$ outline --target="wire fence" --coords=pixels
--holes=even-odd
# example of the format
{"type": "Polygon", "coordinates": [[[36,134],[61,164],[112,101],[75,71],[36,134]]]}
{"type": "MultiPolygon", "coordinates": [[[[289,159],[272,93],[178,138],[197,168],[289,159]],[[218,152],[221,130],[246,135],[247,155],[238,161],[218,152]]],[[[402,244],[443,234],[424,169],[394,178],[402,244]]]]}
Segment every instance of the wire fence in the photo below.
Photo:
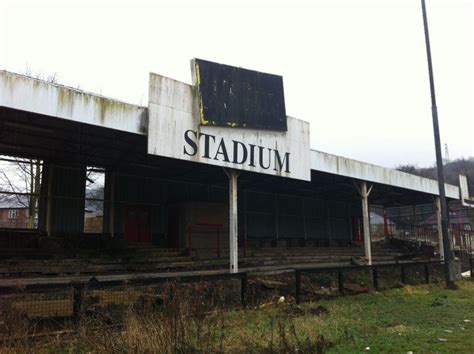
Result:
{"type": "MultiPolygon", "coordinates": [[[[87,282],[40,284],[27,285],[22,288],[14,287],[0,287],[0,316],[3,320],[0,324],[0,333],[6,333],[21,321],[48,324],[62,320],[73,325],[85,319],[99,319],[101,323],[112,325],[123,322],[124,316],[130,310],[137,312],[163,311],[169,304],[190,299],[204,311],[220,307],[255,305],[283,295],[297,303],[335,296],[393,288],[405,285],[435,282],[443,279],[443,261],[430,261],[428,262],[405,262],[367,266],[344,266],[317,268],[298,268],[284,274],[274,275],[274,280],[269,277],[258,282],[253,274],[249,279],[248,273],[216,273],[208,274],[141,278],[126,280],[99,281],[94,278],[87,282]]],[[[473,263],[471,258],[471,276],[473,263]]]]}

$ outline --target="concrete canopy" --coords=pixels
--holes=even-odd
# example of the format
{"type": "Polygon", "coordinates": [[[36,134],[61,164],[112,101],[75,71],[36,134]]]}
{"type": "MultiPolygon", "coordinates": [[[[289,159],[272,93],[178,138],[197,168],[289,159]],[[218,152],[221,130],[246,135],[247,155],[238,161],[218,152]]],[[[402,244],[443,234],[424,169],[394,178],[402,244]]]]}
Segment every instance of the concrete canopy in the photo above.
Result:
{"type": "MultiPolygon", "coordinates": [[[[178,178],[226,183],[225,175],[220,168],[206,165],[147,155],[147,110],[143,107],[131,105],[71,88],[0,70],[0,138],[0,154],[22,157],[36,158],[58,163],[63,162],[102,167],[113,169],[123,165],[133,168],[150,168],[163,178],[178,178]]],[[[436,181],[381,167],[317,151],[311,149],[311,182],[261,175],[250,172],[243,173],[238,183],[262,189],[278,189],[292,194],[313,195],[343,200],[358,198],[354,181],[365,181],[375,184],[370,203],[388,206],[428,202],[438,194],[436,181]]],[[[446,184],[446,195],[451,199],[459,199],[458,187],[446,184]]]]}

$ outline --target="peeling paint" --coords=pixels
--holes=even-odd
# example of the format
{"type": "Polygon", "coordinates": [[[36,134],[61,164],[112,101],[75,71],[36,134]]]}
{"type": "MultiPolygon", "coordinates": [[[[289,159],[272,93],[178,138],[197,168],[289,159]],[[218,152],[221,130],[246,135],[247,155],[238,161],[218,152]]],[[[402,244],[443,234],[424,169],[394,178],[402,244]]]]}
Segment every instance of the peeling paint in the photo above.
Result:
{"type": "MultiPolygon", "coordinates": [[[[201,95],[200,96],[199,90],[196,90],[198,99],[200,104],[199,103],[200,111],[199,109],[200,115],[200,121],[202,125],[207,125],[209,124],[209,120],[206,120],[205,116],[204,118],[204,108],[201,95]]],[[[199,86],[201,82],[200,75],[200,70],[199,65],[196,61],[195,64],[196,80],[196,84],[195,87],[199,87],[199,86]]]]}

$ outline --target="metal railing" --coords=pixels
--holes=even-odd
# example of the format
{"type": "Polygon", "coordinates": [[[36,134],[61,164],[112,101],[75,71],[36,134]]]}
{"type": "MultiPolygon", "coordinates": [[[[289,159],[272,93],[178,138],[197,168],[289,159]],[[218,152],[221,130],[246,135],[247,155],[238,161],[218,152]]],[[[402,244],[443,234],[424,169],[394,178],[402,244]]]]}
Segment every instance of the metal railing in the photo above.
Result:
{"type": "Polygon", "coordinates": [[[379,283],[379,272],[383,269],[387,269],[395,267],[400,268],[400,281],[403,285],[407,283],[406,269],[410,267],[423,266],[424,270],[424,279],[426,283],[430,283],[430,267],[442,264],[442,261],[426,261],[424,262],[410,262],[396,263],[372,265],[352,266],[327,267],[317,268],[303,268],[295,269],[295,298],[297,303],[301,303],[301,292],[302,288],[301,284],[302,274],[307,273],[337,273],[337,279],[339,292],[341,295],[345,295],[344,280],[344,273],[351,271],[358,271],[369,270],[372,274],[372,283],[374,288],[378,291],[380,290],[379,283]]]}
{"type": "Polygon", "coordinates": [[[397,224],[391,224],[387,225],[388,235],[402,240],[416,242],[420,242],[431,245],[438,245],[439,241],[439,236],[437,228],[434,228],[426,226],[411,225],[397,224]]]}
{"type": "Polygon", "coordinates": [[[220,258],[221,250],[221,235],[224,225],[220,224],[198,223],[196,224],[192,224],[187,226],[186,230],[188,242],[187,253],[190,257],[192,255],[193,233],[194,231],[208,232],[206,231],[216,232],[216,254],[217,258],[220,258]]]}
{"type": "Polygon", "coordinates": [[[145,289],[160,285],[181,283],[214,282],[222,280],[240,280],[240,301],[242,305],[246,305],[247,281],[247,273],[207,273],[209,274],[164,276],[121,280],[106,280],[100,281],[94,278],[86,282],[70,282],[26,285],[20,288],[16,286],[0,286],[0,303],[7,304],[10,296],[19,295],[24,297],[11,301],[13,309],[30,313],[31,316],[36,318],[55,317],[71,318],[74,322],[78,322],[84,309],[84,304],[99,297],[105,304],[118,304],[133,305],[141,296],[146,293],[145,289]]]}
{"type": "MultiPolygon", "coordinates": [[[[136,307],[143,303],[144,299],[156,299],[163,294],[164,289],[175,284],[186,283],[195,283],[196,289],[191,288],[187,296],[194,298],[202,295],[205,300],[207,295],[198,292],[212,291],[214,294],[219,293],[218,299],[222,298],[220,292],[226,293],[230,290],[232,302],[226,300],[222,302],[225,306],[238,300],[242,306],[246,306],[248,302],[248,274],[244,272],[238,273],[213,273],[160,275],[151,277],[114,280],[98,280],[94,277],[88,281],[38,284],[32,284],[21,287],[15,286],[0,286],[0,313],[7,308],[21,313],[29,319],[58,317],[71,319],[77,323],[83,315],[99,314],[109,311],[109,307],[124,309],[128,307],[136,307]],[[239,281],[239,293],[237,297],[235,292],[237,288],[229,286],[227,282],[232,280],[239,281]],[[225,282],[221,288],[215,283],[221,281],[225,282]],[[215,282],[212,286],[205,282],[215,282]]],[[[434,279],[442,279],[441,261],[425,261],[421,262],[404,262],[356,266],[337,266],[314,268],[299,268],[293,269],[294,285],[290,279],[288,285],[290,294],[294,292],[294,297],[297,303],[301,303],[303,299],[303,290],[309,290],[302,286],[302,280],[311,282],[307,286],[321,285],[318,281],[309,278],[311,274],[331,273],[337,276],[336,287],[331,295],[344,295],[348,292],[355,292],[349,288],[349,278],[358,272],[368,272],[363,282],[370,282],[377,291],[394,286],[380,287],[380,281],[388,282],[395,277],[397,284],[406,284],[410,281],[414,283],[413,272],[406,272],[413,267],[417,270],[417,280],[428,284],[434,279]],[[399,272],[392,272],[393,267],[399,272]]],[[[472,278],[473,262],[472,256],[469,260],[472,278]]],[[[256,282],[251,282],[252,288],[256,282]]]]}

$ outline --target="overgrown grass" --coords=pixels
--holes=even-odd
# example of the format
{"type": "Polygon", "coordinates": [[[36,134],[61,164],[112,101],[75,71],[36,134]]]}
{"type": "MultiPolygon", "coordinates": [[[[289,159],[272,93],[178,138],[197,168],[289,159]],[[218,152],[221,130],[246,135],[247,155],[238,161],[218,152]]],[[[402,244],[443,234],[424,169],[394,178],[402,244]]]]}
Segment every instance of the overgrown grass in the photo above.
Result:
{"type": "Polygon", "coordinates": [[[198,297],[189,296],[187,301],[176,294],[161,306],[127,311],[123,326],[94,330],[98,323],[91,320],[81,323],[77,332],[66,336],[49,337],[34,341],[27,340],[7,342],[1,350],[11,352],[149,352],[172,353],[219,352],[312,353],[395,352],[404,353],[409,352],[474,353],[474,282],[460,281],[460,290],[446,290],[439,284],[412,286],[372,293],[341,297],[297,305],[287,298],[284,302],[272,301],[242,310],[221,308],[212,310],[206,307],[198,297]]]}

